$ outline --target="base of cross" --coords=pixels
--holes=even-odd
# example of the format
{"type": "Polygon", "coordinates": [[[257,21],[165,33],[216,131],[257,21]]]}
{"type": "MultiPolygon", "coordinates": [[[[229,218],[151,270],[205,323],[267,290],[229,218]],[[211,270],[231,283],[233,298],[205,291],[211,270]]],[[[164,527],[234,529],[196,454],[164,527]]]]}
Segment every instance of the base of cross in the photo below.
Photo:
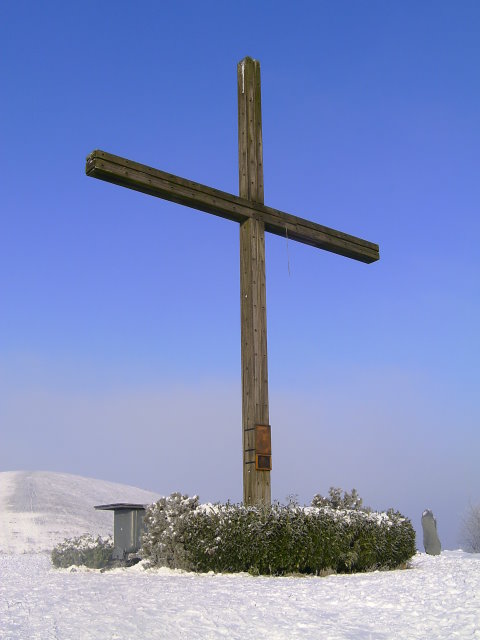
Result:
{"type": "Polygon", "coordinates": [[[271,495],[270,472],[272,468],[271,435],[271,425],[256,425],[252,428],[244,429],[244,503],[247,505],[271,504],[271,495]]]}

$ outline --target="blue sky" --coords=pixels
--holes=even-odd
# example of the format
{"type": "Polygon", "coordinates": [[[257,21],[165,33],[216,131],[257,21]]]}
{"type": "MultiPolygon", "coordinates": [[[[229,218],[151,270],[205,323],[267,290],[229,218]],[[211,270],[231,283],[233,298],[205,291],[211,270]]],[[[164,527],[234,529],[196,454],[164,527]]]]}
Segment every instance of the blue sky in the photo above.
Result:
{"type": "Polygon", "coordinates": [[[419,527],[422,509],[433,508],[444,547],[456,548],[462,515],[470,502],[480,502],[479,358],[480,294],[479,220],[480,6],[477,2],[89,2],[3,3],[0,14],[2,100],[0,104],[1,173],[0,332],[0,468],[62,471],[128,483],[164,493],[179,489],[207,500],[241,500],[241,417],[238,224],[85,177],[85,157],[96,147],[232,193],[238,193],[236,63],[248,54],[261,62],[265,197],[266,204],[380,244],[381,260],[371,266],[289,241],[266,234],[270,414],[273,452],[272,493],[278,500],[295,493],[303,503],[332,485],[356,489],[373,508],[397,507],[419,527]]]}

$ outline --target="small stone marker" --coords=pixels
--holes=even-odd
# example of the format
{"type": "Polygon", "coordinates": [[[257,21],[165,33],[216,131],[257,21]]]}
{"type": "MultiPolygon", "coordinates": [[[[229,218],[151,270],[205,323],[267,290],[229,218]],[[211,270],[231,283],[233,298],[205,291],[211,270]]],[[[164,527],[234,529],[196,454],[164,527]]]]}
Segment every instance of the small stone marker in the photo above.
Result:
{"type": "Polygon", "coordinates": [[[423,541],[425,552],[430,555],[440,555],[441,551],[441,544],[438,536],[436,520],[433,515],[433,511],[426,509],[422,515],[423,541]]]}

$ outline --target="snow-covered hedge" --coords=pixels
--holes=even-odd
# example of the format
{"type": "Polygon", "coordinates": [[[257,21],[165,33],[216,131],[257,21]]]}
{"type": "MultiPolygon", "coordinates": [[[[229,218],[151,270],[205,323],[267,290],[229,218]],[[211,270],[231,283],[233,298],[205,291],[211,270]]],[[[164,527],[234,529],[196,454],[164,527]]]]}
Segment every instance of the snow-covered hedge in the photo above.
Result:
{"type": "Polygon", "coordinates": [[[284,575],[290,573],[320,574],[327,571],[352,572],[399,567],[415,554],[415,534],[410,521],[397,512],[380,513],[358,509],[343,509],[326,506],[301,507],[295,504],[284,506],[277,504],[263,508],[231,504],[199,505],[197,499],[173,493],[169,498],[164,498],[147,509],[146,520],[147,527],[141,554],[151,565],[175,567],[197,571],[233,572],[248,571],[255,574],[284,575]]]}
{"type": "Polygon", "coordinates": [[[140,555],[149,560],[149,564],[153,566],[163,566],[171,568],[191,569],[192,565],[185,546],[185,540],[186,528],[191,525],[189,517],[194,514],[199,505],[198,496],[190,497],[176,492],[167,497],[162,497],[155,503],[147,508],[144,520],[145,528],[140,555]]]}
{"type": "Polygon", "coordinates": [[[110,536],[103,538],[99,536],[96,538],[87,533],[75,538],[67,539],[60,543],[53,549],[51,554],[52,562],[55,567],[61,567],[65,568],[73,565],[78,566],[84,565],[90,568],[103,568],[107,566],[112,558],[113,548],[113,542],[110,536]]]}

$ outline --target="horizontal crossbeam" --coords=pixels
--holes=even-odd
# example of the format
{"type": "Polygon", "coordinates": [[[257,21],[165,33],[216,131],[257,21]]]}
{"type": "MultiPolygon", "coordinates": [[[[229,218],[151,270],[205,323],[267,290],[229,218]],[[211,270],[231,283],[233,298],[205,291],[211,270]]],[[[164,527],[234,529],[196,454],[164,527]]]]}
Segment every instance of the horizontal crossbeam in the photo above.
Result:
{"type": "Polygon", "coordinates": [[[371,263],[379,259],[379,249],[378,245],[307,220],[225,192],[200,184],[100,150],[95,150],[88,157],[86,163],[86,175],[96,178],[232,220],[241,223],[252,217],[265,223],[265,231],[366,263],[371,263]]]}

